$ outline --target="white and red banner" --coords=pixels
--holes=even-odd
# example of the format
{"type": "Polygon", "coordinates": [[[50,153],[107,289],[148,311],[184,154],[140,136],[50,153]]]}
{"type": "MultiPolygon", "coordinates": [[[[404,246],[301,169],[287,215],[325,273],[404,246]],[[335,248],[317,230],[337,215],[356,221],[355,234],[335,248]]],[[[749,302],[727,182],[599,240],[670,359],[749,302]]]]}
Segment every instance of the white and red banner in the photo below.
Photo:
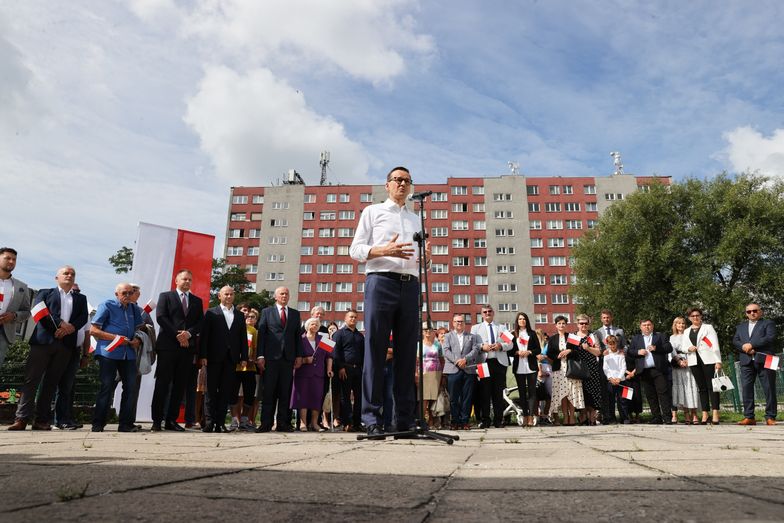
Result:
{"type": "Polygon", "coordinates": [[[327,336],[321,336],[317,346],[318,348],[323,350],[329,353],[333,353],[336,343],[327,336]]]}
{"type": "Polygon", "coordinates": [[[490,376],[489,367],[487,363],[482,363],[477,365],[477,372],[479,379],[483,379],[488,377],[490,376]]]}
{"type": "Polygon", "coordinates": [[[106,346],[104,350],[108,352],[112,352],[118,347],[128,340],[125,336],[116,335],[114,339],[106,346]]]}
{"type": "Polygon", "coordinates": [[[505,330],[499,334],[499,338],[505,343],[512,343],[513,339],[513,336],[511,332],[507,330],[505,330]]]}
{"type": "Polygon", "coordinates": [[[779,360],[780,360],[779,356],[771,355],[773,354],[769,354],[765,356],[764,366],[766,369],[775,370],[777,371],[779,368],[779,360]]]}
{"type": "Polygon", "coordinates": [[[576,334],[572,333],[570,333],[567,338],[567,343],[570,344],[579,346],[582,338],[576,334]]]}
{"type": "Polygon", "coordinates": [[[621,397],[625,399],[632,400],[634,391],[632,387],[622,386],[621,397]]]}
{"type": "Polygon", "coordinates": [[[704,336],[702,340],[701,341],[710,348],[713,348],[713,344],[709,338],[707,337],[709,336],[704,336]]]}
{"type": "Polygon", "coordinates": [[[247,333],[247,341],[249,350],[252,349],[253,336],[251,333],[247,333]]]}
{"type": "Polygon", "coordinates": [[[42,319],[48,316],[50,316],[50,312],[48,308],[45,303],[42,301],[37,304],[31,308],[30,312],[33,319],[36,324],[42,319]]]}
{"type": "MultiPolygon", "coordinates": [[[[152,311],[161,292],[173,290],[176,273],[182,269],[189,269],[194,276],[190,292],[201,298],[205,309],[209,306],[212,265],[215,237],[211,235],[140,222],[134,252],[132,275],[129,280],[140,286],[140,302],[150,306],[152,311]]],[[[137,421],[151,421],[150,408],[154,386],[155,365],[151,372],[142,376],[138,402],[137,421]]],[[[114,406],[119,411],[121,384],[115,393],[114,406]]]]}

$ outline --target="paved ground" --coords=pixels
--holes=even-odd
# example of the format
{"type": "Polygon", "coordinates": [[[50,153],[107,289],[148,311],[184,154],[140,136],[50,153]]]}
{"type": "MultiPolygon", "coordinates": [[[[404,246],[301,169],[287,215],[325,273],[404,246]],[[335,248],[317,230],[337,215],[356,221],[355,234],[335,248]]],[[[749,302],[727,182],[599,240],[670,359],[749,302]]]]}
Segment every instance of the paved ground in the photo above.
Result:
{"type": "Polygon", "coordinates": [[[426,441],[357,442],[354,434],[264,434],[140,433],[136,434],[73,432],[0,432],[0,471],[2,490],[0,521],[216,521],[399,521],[612,520],[703,521],[784,521],[784,426],[746,428],[724,425],[716,427],[632,426],[508,429],[464,432],[453,446],[426,441]]]}

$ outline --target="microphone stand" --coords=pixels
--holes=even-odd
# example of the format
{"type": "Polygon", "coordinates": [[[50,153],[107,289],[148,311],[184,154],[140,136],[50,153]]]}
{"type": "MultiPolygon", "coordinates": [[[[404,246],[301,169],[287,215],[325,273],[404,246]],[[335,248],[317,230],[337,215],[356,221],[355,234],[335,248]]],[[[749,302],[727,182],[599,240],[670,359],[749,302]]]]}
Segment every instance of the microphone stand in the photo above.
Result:
{"type": "MultiPolygon", "coordinates": [[[[424,414],[423,383],[424,379],[423,362],[423,353],[424,349],[422,329],[420,327],[418,341],[419,379],[418,394],[419,408],[415,426],[406,431],[384,433],[384,438],[391,436],[396,439],[436,440],[451,445],[455,440],[459,440],[459,436],[432,431],[426,423],[424,414]]],[[[419,213],[421,226],[420,231],[414,234],[414,239],[417,243],[419,256],[418,270],[420,282],[424,282],[425,288],[425,302],[427,306],[426,316],[423,310],[423,295],[420,288],[418,304],[421,318],[420,325],[426,321],[428,329],[432,329],[432,320],[430,314],[429,285],[425,263],[425,244],[427,236],[425,229],[424,215],[425,199],[429,194],[421,193],[415,199],[420,201],[419,213]]],[[[367,439],[366,435],[358,435],[356,439],[367,439]]]]}

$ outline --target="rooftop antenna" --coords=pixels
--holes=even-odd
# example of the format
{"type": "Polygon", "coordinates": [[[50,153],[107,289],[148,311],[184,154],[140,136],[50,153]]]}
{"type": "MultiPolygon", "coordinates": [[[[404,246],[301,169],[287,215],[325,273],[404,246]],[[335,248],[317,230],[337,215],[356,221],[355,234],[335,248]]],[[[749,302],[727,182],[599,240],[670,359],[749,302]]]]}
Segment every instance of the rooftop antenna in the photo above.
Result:
{"type": "Polygon", "coordinates": [[[330,155],[329,151],[321,151],[320,158],[321,173],[320,184],[323,186],[327,184],[327,167],[330,161],[330,155]]]}
{"type": "Polygon", "coordinates": [[[514,176],[520,175],[519,163],[515,162],[509,161],[508,166],[512,175],[516,175],[514,176]]]}
{"type": "Polygon", "coordinates": [[[614,159],[614,164],[615,170],[613,174],[616,175],[620,175],[624,174],[623,171],[623,165],[621,162],[621,153],[616,151],[614,152],[610,152],[610,156],[614,159]]]}

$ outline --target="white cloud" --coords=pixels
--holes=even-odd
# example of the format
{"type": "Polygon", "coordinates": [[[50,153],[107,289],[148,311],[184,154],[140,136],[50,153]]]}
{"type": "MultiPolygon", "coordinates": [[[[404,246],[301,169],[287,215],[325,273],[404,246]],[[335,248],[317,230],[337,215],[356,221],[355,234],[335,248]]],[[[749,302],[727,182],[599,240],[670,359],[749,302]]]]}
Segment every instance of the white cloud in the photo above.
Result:
{"type": "Polygon", "coordinates": [[[188,100],[185,120],[201,136],[201,148],[213,158],[218,175],[224,179],[251,184],[269,183],[280,177],[290,168],[296,168],[300,173],[309,177],[308,183],[317,183],[318,160],[320,152],[325,149],[331,151],[332,169],[341,173],[341,180],[346,183],[365,183],[369,162],[368,155],[361,146],[348,138],[342,125],[329,117],[319,115],[307,106],[304,95],[276,77],[268,69],[257,69],[242,75],[224,66],[212,66],[207,69],[197,94],[188,100]],[[307,165],[314,166],[309,171],[307,165]]]}
{"type": "Polygon", "coordinates": [[[784,129],[776,129],[770,137],[765,137],[758,131],[749,126],[742,126],[722,135],[729,144],[724,152],[733,172],[758,171],[762,174],[772,176],[784,176],[784,129]]]}

